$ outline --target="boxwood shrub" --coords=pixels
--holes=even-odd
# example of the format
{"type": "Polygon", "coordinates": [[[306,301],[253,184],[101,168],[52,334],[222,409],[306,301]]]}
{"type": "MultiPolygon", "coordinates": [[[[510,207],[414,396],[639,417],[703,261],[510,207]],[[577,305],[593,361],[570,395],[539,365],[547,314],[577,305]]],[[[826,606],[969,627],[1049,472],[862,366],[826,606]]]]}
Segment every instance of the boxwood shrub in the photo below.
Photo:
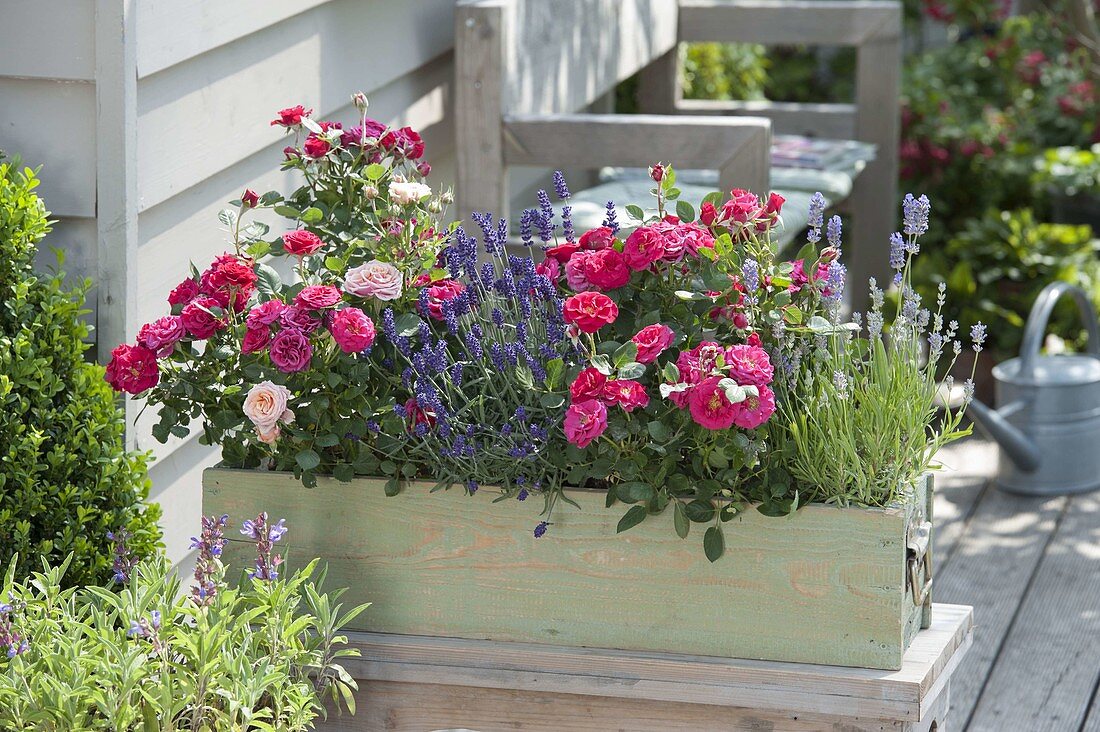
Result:
{"type": "Polygon", "coordinates": [[[112,560],[104,535],[123,528],[132,534],[131,547],[140,557],[153,553],[159,542],[159,506],[144,504],[149,488],[145,455],[124,450],[124,418],[100,366],[85,360],[89,327],[82,319],[88,280],[69,288],[62,272],[39,274],[32,269],[38,246],[50,229],[49,213],[35,191],[39,181],[35,172],[0,156],[0,562],[18,553],[21,563],[16,572],[21,577],[40,566],[41,557],[59,564],[70,552],[74,555],[65,580],[73,584],[95,583],[110,578],[112,560]]]}

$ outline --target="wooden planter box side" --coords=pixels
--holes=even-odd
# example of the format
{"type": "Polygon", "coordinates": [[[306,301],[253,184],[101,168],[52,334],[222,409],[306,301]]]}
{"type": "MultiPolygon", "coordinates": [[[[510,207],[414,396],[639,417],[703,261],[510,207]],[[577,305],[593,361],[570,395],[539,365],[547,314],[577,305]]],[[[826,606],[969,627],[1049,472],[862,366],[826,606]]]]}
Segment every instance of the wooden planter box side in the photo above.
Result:
{"type": "MultiPolygon", "coordinates": [[[[494,504],[491,490],[468,497],[458,488],[427,495],[432,484],[410,483],[398,496],[386,497],[382,480],[361,478],[347,484],[325,477],[309,490],[290,474],[213,468],[204,472],[204,514],[230,514],[234,526],[265,509],[274,520],[285,517],[289,530],[281,546],[292,568],[320,556],[329,564],[328,588],[349,587],[344,603],[373,602],[351,630],[817,663],[888,669],[900,669],[903,652],[921,625],[921,608],[913,605],[905,584],[905,532],[914,512],[924,512],[931,483],[922,481],[906,504],[888,509],[845,509],[813,504],[786,518],[770,518],[751,510],[725,525],[725,555],[712,565],[703,555],[697,523],[686,541],[677,538],[669,510],[618,536],[614,531],[622,510],[606,509],[604,492],[576,491],[569,494],[583,507],[557,509],[546,537],[534,538],[542,502],[534,498],[521,505],[494,504]]],[[[232,530],[224,558],[236,571],[253,565],[255,548],[232,530]]]]}

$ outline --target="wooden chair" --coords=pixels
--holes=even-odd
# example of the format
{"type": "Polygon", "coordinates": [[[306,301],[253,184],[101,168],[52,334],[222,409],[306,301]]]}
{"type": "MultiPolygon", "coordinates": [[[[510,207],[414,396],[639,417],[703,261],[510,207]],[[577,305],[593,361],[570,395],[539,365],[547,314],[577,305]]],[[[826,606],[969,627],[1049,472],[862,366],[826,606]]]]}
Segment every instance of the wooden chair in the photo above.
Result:
{"type": "MultiPolygon", "coordinates": [[[[684,176],[677,182],[689,202],[711,189],[741,187],[762,193],[776,188],[789,199],[782,236],[789,241],[805,226],[806,203],[813,190],[822,187],[831,206],[846,200],[855,220],[846,245],[850,282],[865,283],[868,275],[888,276],[888,238],[895,224],[901,24],[900,3],[881,0],[574,0],[469,0],[456,6],[456,64],[455,109],[457,144],[456,197],[460,217],[475,211],[511,212],[507,171],[514,166],[642,168],[661,159],[682,169],[718,169],[718,176],[694,185],[684,176]],[[679,43],[699,40],[856,46],[858,58],[855,105],[814,105],[759,102],[698,102],[679,99],[679,43]],[[878,148],[874,159],[847,172],[823,173],[798,182],[790,169],[771,169],[769,153],[773,126],[778,132],[865,141],[878,148]],[[611,115],[586,112],[592,103],[636,72],[641,72],[640,99],[644,115],[611,115]]],[[[599,221],[605,202],[642,202],[651,183],[639,174],[575,193],[571,201],[580,229],[599,221]]],[[[862,307],[863,284],[851,288],[854,308],[862,307]]]]}

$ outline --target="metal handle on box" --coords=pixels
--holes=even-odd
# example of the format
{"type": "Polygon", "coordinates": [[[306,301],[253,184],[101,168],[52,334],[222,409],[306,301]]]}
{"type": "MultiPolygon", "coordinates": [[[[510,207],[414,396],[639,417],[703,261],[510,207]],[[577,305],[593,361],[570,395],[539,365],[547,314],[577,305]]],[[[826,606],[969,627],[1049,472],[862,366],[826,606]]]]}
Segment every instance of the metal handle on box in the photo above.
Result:
{"type": "Polygon", "coordinates": [[[930,541],[932,526],[931,522],[925,521],[910,527],[906,541],[907,585],[911,592],[914,605],[923,605],[929,594],[932,584],[932,575],[931,556],[928,550],[930,541]],[[925,580],[922,585],[919,581],[919,569],[923,566],[925,580]]]}

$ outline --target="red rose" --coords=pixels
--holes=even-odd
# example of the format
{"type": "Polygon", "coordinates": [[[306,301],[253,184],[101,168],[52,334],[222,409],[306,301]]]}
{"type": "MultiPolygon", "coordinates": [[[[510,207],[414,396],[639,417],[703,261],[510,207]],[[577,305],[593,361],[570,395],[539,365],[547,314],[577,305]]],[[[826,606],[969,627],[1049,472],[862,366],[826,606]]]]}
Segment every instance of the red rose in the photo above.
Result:
{"type": "Polygon", "coordinates": [[[296,126],[301,124],[302,117],[308,117],[313,113],[313,109],[307,109],[300,105],[280,110],[277,118],[271,121],[271,127],[276,125],[286,127],[296,126]]]}
{"type": "Polygon", "coordinates": [[[565,264],[581,247],[577,244],[570,244],[568,243],[548,248],[545,252],[546,256],[556,261],[561,264],[565,264]]]}
{"type": "Polygon", "coordinates": [[[628,413],[637,408],[645,408],[649,402],[649,397],[642,384],[634,380],[624,379],[617,379],[606,382],[599,399],[608,406],[618,404],[628,413]]]}
{"type": "Polygon", "coordinates": [[[659,323],[642,328],[631,340],[638,346],[638,353],[636,359],[638,363],[647,364],[652,362],[665,350],[670,346],[676,334],[667,326],[659,323]]]}
{"type": "Polygon", "coordinates": [[[614,301],[604,293],[589,291],[572,296],[565,301],[563,312],[565,322],[577,325],[581,331],[587,333],[594,333],[604,326],[613,323],[618,316],[618,308],[614,301]]]}
{"type": "Polygon", "coordinates": [[[306,156],[313,158],[320,158],[325,156],[332,148],[331,143],[326,139],[314,135],[310,135],[303,144],[303,151],[306,156]]]}
{"type": "Polygon", "coordinates": [[[171,353],[175,345],[185,334],[185,329],[179,316],[165,316],[153,322],[143,325],[139,331],[137,339],[139,345],[143,346],[154,352],[158,358],[163,358],[171,353]]]}
{"type": "Polygon", "coordinates": [[[707,229],[694,223],[688,223],[680,225],[680,233],[683,239],[684,249],[693,256],[698,256],[699,251],[704,248],[713,249],[715,244],[714,238],[707,229]]]}
{"type": "Polygon", "coordinates": [[[271,333],[270,328],[261,326],[257,328],[247,328],[245,337],[242,342],[241,351],[246,354],[257,353],[263,351],[271,341],[271,333]]]}
{"type": "Polygon", "coordinates": [[[591,250],[601,250],[611,246],[614,239],[614,235],[610,228],[602,226],[585,232],[579,239],[579,246],[584,249],[591,250]]]}
{"type": "Polygon", "coordinates": [[[635,270],[644,270],[663,257],[665,250],[664,240],[659,231],[651,227],[642,226],[636,229],[627,238],[623,247],[623,254],[628,265],[635,270]]]}
{"type": "Polygon", "coordinates": [[[658,163],[650,167],[648,172],[651,179],[658,183],[662,181],[664,177],[665,169],[663,165],[658,163]]]}
{"type": "Polygon", "coordinates": [[[380,140],[380,144],[396,156],[412,160],[419,159],[423,154],[425,149],[421,136],[410,127],[404,127],[397,130],[393,130],[385,134],[380,140]]]}
{"type": "Polygon", "coordinates": [[[742,189],[732,189],[731,198],[722,205],[722,220],[745,224],[756,219],[761,214],[762,206],[758,197],[750,191],[742,189]]]}
{"type": "Polygon", "coordinates": [[[221,309],[222,307],[218,300],[212,297],[205,296],[197,298],[184,307],[180,315],[183,326],[192,337],[200,340],[208,338],[217,331],[225,327],[226,323],[224,319],[213,313],[214,309],[221,309]]]}
{"type": "Polygon", "coordinates": [[[133,394],[138,394],[156,385],[159,380],[159,370],[154,352],[140,345],[121,344],[112,351],[112,358],[106,368],[105,380],[117,391],[133,394]]]}
{"type": "Polygon", "coordinates": [[[444,319],[442,304],[459,296],[465,289],[464,285],[454,280],[444,279],[435,282],[427,286],[427,315],[436,320],[444,319]]]}
{"type": "Polygon", "coordinates": [[[259,195],[254,191],[250,189],[246,189],[241,196],[242,205],[247,208],[255,208],[259,202],[259,195]]]}
{"type": "Polygon", "coordinates": [[[339,289],[330,285],[311,285],[302,289],[295,298],[294,302],[298,307],[318,310],[331,307],[340,302],[342,295],[339,289]]]}
{"type": "Polygon", "coordinates": [[[199,283],[192,279],[186,279],[174,288],[168,296],[168,303],[173,306],[180,305],[185,305],[193,300],[199,293],[199,283]]]}
{"type": "Polygon", "coordinates": [[[676,217],[668,216],[663,220],[656,223],[651,227],[661,235],[663,245],[662,260],[670,262],[677,262],[682,258],[685,246],[683,231],[676,217]]]}
{"type": "Polygon", "coordinates": [[[705,202],[701,204],[700,213],[700,220],[704,225],[709,226],[713,225],[718,215],[715,206],[710,202],[705,202]]]}
{"type": "Polygon", "coordinates": [[[583,261],[585,280],[598,288],[606,290],[621,287],[629,283],[631,275],[631,271],[627,264],[623,254],[612,248],[605,248],[592,253],[583,261]]]}
{"type": "Polygon", "coordinates": [[[256,276],[251,259],[243,259],[227,253],[217,257],[208,269],[201,275],[200,290],[203,294],[216,299],[223,308],[229,307],[231,298],[234,311],[242,309],[255,290],[256,276]]]}
{"type": "Polygon", "coordinates": [[[291,373],[301,371],[309,367],[312,354],[312,347],[307,336],[296,330],[282,330],[271,342],[269,353],[272,363],[284,373],[291,373]]]}
{"type": "Polygon", "coordinates": [[[577,376],[570,386],[571,401],[578,402],[593,399],[600,399],[604,388],[607,382],[607,377],[600,371],[592,367],[585,367],[577,376]]]}
{"type": "Polygon", "coordinates": [[[553,284],[556,284],[560,278],[562,269],[557,260],[548,258],[539,263],[535,268],[536,273],[545,277],[553,284]]]}
{"type": "Polygon", "coordinates": [[[430,428],[435,426],[437,420],[434,412],[426,410],[419,406],[418,402],[415,398],[411,398],[405,402],[404,407],[408,422],[407,429],[411,432],[417,426],[422,424],[430,428]]]}
{"type": "Polygon", "coordinates": [[[311,232],[304,230],[295,230],[284,234],[282,238],[285,251],[289,254],[301,257],[311,254],[321,249],[324,245],[323,241],[316,235],[311,232]]]}

